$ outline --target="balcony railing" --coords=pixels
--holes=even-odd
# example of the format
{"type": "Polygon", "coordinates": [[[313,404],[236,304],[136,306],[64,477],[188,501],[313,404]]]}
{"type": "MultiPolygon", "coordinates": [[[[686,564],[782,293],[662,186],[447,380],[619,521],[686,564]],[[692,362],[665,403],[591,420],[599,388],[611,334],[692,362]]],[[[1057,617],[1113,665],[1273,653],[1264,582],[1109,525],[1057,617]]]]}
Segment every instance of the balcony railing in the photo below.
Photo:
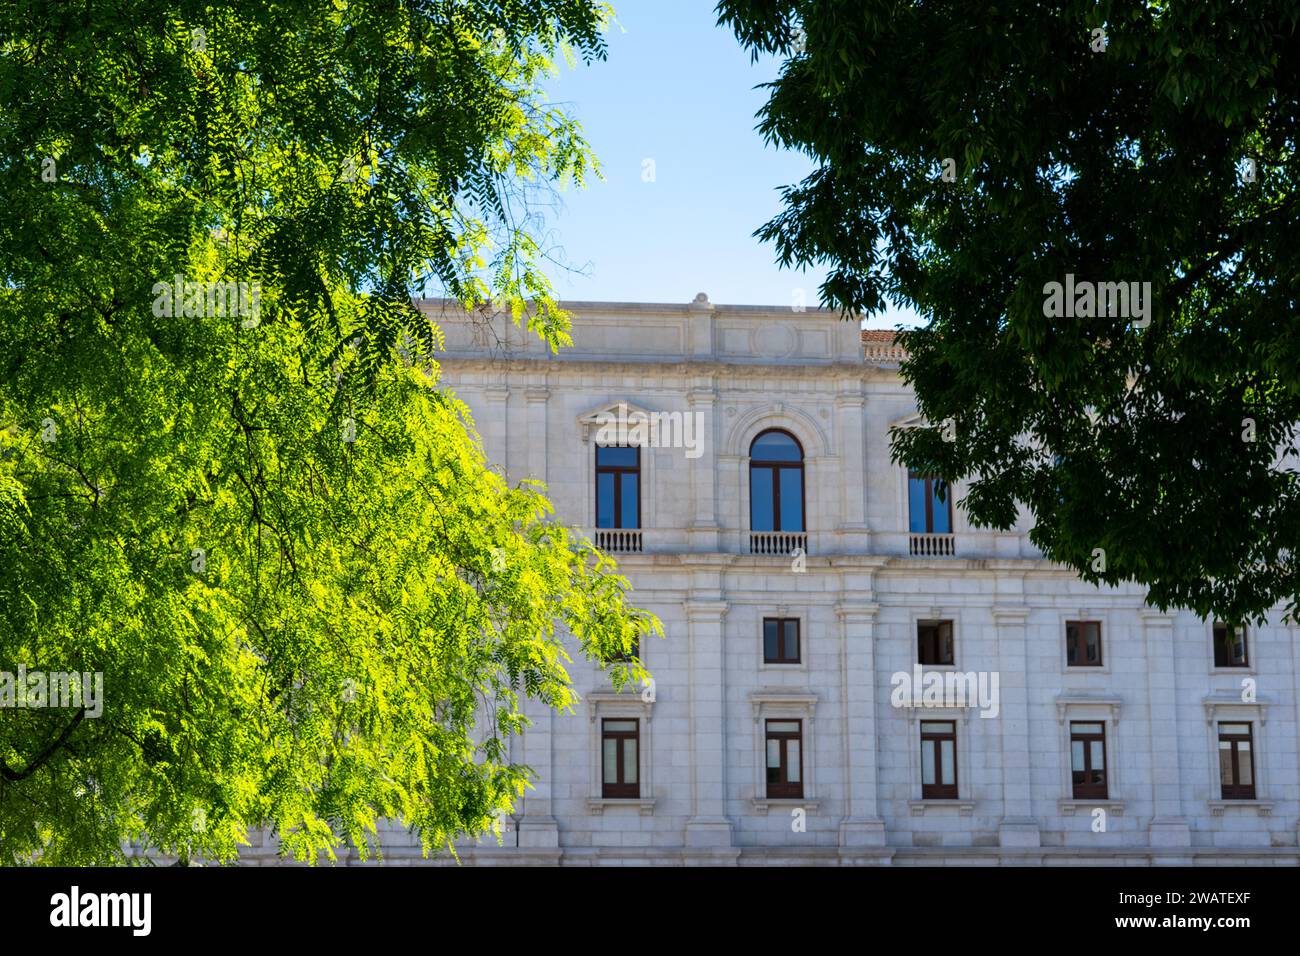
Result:
{"type": "Polygon", "coordinates": [[[762,555],[791,556],[798,548],[803,554],[807,554],[807,534],[802,532],[750,532],[750,553],[762,555]]]}
{"type": "Polygon", "coordinates": [[[909,552],[912,556],[933,557],[951,557],[955,555],[955,534],[943,534],[925,533],[923,534],[909,534],[909,552]]]}
{"type": "Polygon", "coordinates": [[[597,529],[595,533],[595,543],[597,548],[608,553],[639,553],[643,551],[642,529],[597,529]]]}

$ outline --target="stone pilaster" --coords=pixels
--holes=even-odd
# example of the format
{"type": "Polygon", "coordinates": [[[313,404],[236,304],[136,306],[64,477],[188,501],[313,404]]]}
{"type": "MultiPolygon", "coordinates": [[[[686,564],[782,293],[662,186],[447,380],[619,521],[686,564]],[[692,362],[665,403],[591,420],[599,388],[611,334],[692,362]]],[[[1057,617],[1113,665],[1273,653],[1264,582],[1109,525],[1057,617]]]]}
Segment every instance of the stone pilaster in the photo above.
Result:
{"type": "Polygon", "coordinates": [[[1180,792],[1181,774],[1178,744],[1173,616],[1153,608],[1146,608],[1139,612],[1142,625],[1146,661],[1149,740],[1150,744],[1149,770],[1152,790],[1153,817],[1148,830],[1148,838],[1153,848],[1191,847],[1190,825],[1183,816],[1180,792]]]}
{"type": "Polygon", "coordinates": [[[490,465],[504,474],[508,474],[509,465],[508,454],[509,411],[508,404],[511,390],[503,384],[487,387],[483,391],[485,409],[483,417],[486,422],[491,423],[490,427],[480,426],[485,451],[490,465]]]}
{"type": "Polygon", "coordinates": [[[1041,843],[1039,822],[1033,815],[1031,769],[1032,742],[1030,738],[1028,704],[1028,663],[1026,629],[1028,610],[1025,606],[1003,605],[990,609],[997,628],[1000,699],[1000,740],[1003,804],[1003,816],[999,828],[999,843],[1005,847],[1039,847],[1041,843]]]}
{"type": "Polygon", "coordinates": [[[877,766],[876,680],[874,656],[874,620],[879,608],[876,604],[841,603],[835,608],[840,625],[843,718],[841,730],[845,771],[845,797],[846,815],[840,824],[839,839],[841,848],[862,847],[883,847],[886,841],[884,824],[878,813],[877,766]]]}
{"type": "MultiPolygon", "coordinates": [[[[688,394],[688,415],[697,416],[701,427],[698,431],[701,455],[698,459],[685,459],[685,465],[690,475],[693,508],[690,535],[693,551],[713,552],[719,549],[719,529],[716,508],[718,493],[719,470],[716,464],[722,438],[722,424],[717,413],[717,395],[712,385],[692,388],[688,394]]],[[[685,455],[685,448],[678,453],[685,455]]]]}
{"type": "Polygon", "coordinates": [[[727,604],[719,599],[701,600],[691,599],[685,605],[690,645],[689,709],[691,741],[691,796],[692,814],[685,827],[684,841],[687,848],[729,848],[732,843],[732,825],[726,813],[725,708],[725,677],[723,624],[727,609],[727,604]]]}

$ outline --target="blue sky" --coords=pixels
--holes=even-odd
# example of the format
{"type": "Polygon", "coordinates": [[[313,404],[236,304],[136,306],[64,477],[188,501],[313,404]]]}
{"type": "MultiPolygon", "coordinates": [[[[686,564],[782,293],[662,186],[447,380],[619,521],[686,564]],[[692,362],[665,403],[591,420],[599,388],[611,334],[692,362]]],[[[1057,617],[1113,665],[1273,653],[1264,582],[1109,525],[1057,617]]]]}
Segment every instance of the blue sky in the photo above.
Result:
{"type": "MultiPolygon", "coordinates": [[[[710,0],[615,0],[618,23],[609,33],[609,59],[562,71],[547,87],[551,101],[565,105],[579,119],[602,165],[604,180],[592,179],[585,190],[566,190],[550,236],[579,275],[551,266],[548,270],[562,299],[689,303],[697,292],[706,292],[714,303],[792,305],[799,289],[809,307],[816,306],[824,271],[799,273],[777,267],[774,248],[751,234],[781,210],[779,187],[799,182],[813,167],[805,156],[768,148],[755,130],[757,113],[767,97],[756,86],[777,77],[779,63],[771,59],[754,64],[730,31],[718,27],[710,0]],[[653,161],[653,182],[644,178],[645,162],[653,161]]],[[[895,327],[901,315],[893,313],[871,319],[871,327],[895,327]]]]}

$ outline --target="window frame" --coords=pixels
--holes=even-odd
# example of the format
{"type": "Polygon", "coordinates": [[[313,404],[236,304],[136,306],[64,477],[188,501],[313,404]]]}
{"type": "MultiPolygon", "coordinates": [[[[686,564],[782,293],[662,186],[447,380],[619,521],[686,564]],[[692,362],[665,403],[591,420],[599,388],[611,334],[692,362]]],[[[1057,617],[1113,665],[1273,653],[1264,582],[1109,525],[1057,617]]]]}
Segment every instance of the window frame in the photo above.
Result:
{"type": "Polygon", "coordinates": [[[1211,625],[1211,649],[1212,657],[1211,662],[1214,670],[1231,672],[1250,671],[1252,666],[1249,629],[1245,624],[1235,625],[1219,620],[1212,620],[1211,625]],[[1221,644],[1218,633],[1221,627],[1231,634],[1240,629],[1241,637],[1242,659],[1240,663],[1220,663],[1219,652],[1221,644]]]}
{"type": "Polygon", "coordinates": [[[764,763],[765,798],[769,800],[804,799],[805,765],[804,721],[801,717],[770,716],[763,719],[764,743],[763,747],[764,763]],[[772,768],[767,763],[768,744],[773,741],[779,741],[779,775],[782,779],[776,782],[771,781],[769,772],[772,768]],[[789,782],[789,765],[788,743],[792,740],[798,741],[798,781],[789,782]],[[770,726],[775,723],[793,723],[798,725],[798,731],[773,731],[770,726]]]}
{"type": "Polygon", "coordinates": [[[640,799],[642,774],[641,765],[641,718],[630,716],[606,716],[600,718],[600,778],[602,799],[640,799]],[[625,743],[632,739],[636,748],[636,780],[630,783],[623,780],[625,765],[625,743]],[[615,757],[616,782],[611,783],[606,780],[605,745],[608,740],[616,740],[615,757]],[[636,726],[633,731],[611,731],[606,726],[612,722],[632,723],[636,726]]]}
{"type": "Polygon", "coordinates": [[[905,486],[906,492],[906,514],[909,534],[955,534],[953,502],[953,483],[935,475],[924,475],[909,468],[906,472],[905,486]],[[913,480],[923,481],[925,489],[926,517],[924,531],[914,531],[911,527],[911,489],[913,480]],[[939,532],[934,530],[933,508],[935,501],[933,485],[937,481],[941,481],[946,485],[945,504],[948,514],[948,532],[939,532]]]}
{"type": "Polygon", "coordinates": [[[1258,783],[1254,726],[1254,720],[1249,720],[1216,718],[1216,772],[1219,783],[1220,797],[1221,801],[1254,801],[1258,799],[1258,783]],[[1233,783],[1229,784],[1222,782],[1222,760],[1223,744],[1226,740],[1230,743],[1233,783]],[[1248,744],[1250,784],[1242,784],[1239,763],[1240,745],[1243,741],[1248,744]],[[1245,725],[1248,729],[1245,734],[1224,733],[1223,727],[1227,724],[1245,725]]]}
{"type": "Polygon", "coordinates": [[[762,618],[763,660],[764,665],[802,665],[802,646],[801,621],[798,617],[778,616],[765,616],[762,618]],[[777,628],[777,643],[778,657],[774,658],[767,656],[767,625],[772,622],[777,628]],[[795,652],[793,656],[780,656],[781,652],[788,651],[786,627],[793,624],[793,636],[795,652]]]}
{"type": "Polygon", "coordinates": [[[925,667],[955,667],[956,655],[956,635],[955,620],[950,618],[918,618],[914,621],[916,645],[916,663],[925,667]],[[921,631],[922,627],[935,625],[938,630],[935,641],[935,649],[939,651],[941,644],[942,626],[946,624],[948,629],[949,661],[923,661],[923,647],[921,631]]]}
{"type": "MultiPolygon", "coordinates": [[[[1066,619],[1065,624],[1065,634],[1066,666],[1070,667],[1103,669],[1106,665],[1102,621],[1098,619],[1066,619]],[[1097,635],[1097,646],[1098,656],[1095,662],[1086,661],[1086,652],[1081,660],[1071,660],[1070,652],[1069,630],[1072,625],[1079,627],[1087,625],[1095,626],[1097,635]]],[[[1080,651],[1086,651],[1086,639],[1079,646],[1080,651]]]]}
{"type": "Polygon", "coordinates": [[[806,452],[797,437],[785,428],[766,428],[753,437],[749,446],[749,523],[751,532],[762,533],[802,534],[807,532],[807,475],[805,467],[806,452]],[[796,529],[781,528],[780,468],[797,468],[799,472],[800,494],[800,527],[796,529]],[[755,532],[754,523],[755,498],[754,493],[754,472],[757,467],[771,470],[773,528],[768,531],[755,532]],[[785,435],[793,442],[799,453],[798,462],[754,458],[754,446],[762,437],[774,433],[785,435]]]}
{"type": "Polygon", "coordinates": [[[642,489],[644,481],[642,465],[642,447],[638,445],[602,445],[596,444],[594,456],[595,465],[594,476],[594,517],[593,526],[600,530],[641,530],[643,526],[642,519],[642,489]],[[636,528],[628,528],[621,524],[623,515],[622,500],[623,483],[622,474],[636,474],[636,528]],[[600,477],[603,473],[614,475],[613,486],[613,514],[615,523],[608,528],[604,528],[599,524],[600,516],[600,477]],[[602,465],[600,459],[601,448],[633,448],[636,453],[636,465],[602,465]]]}
{"type": "Polygon", "coordinates": [[[918,750],[922,800],[957,800],[959,793],[959,751],[957,725],[957,720],[944,718],[934,719],[924,717],[918,721],[919,738],[917,742],[918,750]],[[950,740],[952,744],[952,781],[949,785],[941,782],[943,775],[942,750],[941,741],[950,740]],[[927,740],[934,743],[934,768],[935,783],[929,784],[924,783],[925,762],[924,745],[927,740]],[[927,724],[946,724],[951,729],[947,732],[935,732],[925,730],[927,724]]]}
{"type": "Polygon", "coordinates": [[[1068,728],[1069,752],[1069,766],[1071,778],[1071,793],[1074,801],[1093,800],[1108,801],[1110,785],[1109,767],[1110,761],[1106,736],[1106,721],[1101,719],[1084,719],[1070,719],[1068,728]],[[1090,744],[1099,740],[1102,748],[1101,784],[1087,783],[1089,772],[1096,769],[1091,766],[1092,750],[1090,744]],[[1075,768],[1073,758],[1075,741],[1084,742],[1084,766],[1081,771],[1075,768]],[[1093,723],[1101,728],[1099,733],[1076,732],[1075,726],[1093,723]],[[1076,781],[1074,775],[1079,772],[1084,773],[1084,782],[1076,781]]]}

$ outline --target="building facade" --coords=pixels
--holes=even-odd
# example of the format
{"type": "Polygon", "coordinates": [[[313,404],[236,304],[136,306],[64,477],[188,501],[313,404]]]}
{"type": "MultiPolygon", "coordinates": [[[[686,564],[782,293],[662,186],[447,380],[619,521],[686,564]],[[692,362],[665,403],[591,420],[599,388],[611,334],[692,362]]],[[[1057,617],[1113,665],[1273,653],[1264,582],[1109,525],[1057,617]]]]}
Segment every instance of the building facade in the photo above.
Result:
{"type": "MultiPolygon", "coordinates": [[[[889,429],[921,425],[890,333],[865,333],[829,311],[715,306],[702,295],[689,305],[572,303],[574,346],[556,355],[504,317],[467,316],[440,302],[425,302],[448,335],[442,377],[471,408],[488,456],[511,480],[544,480],[560,521],[588,529],[633,585],[633,602],[662,619],[666,637],[649,639],[641,652],[655,684],[615,694],[604,674],[579,659],[570,670],[583,701],[577,714],[556,715],[530,701],[533,728],[512,742],[512,758],[533,767],[538,777],[503,836],[463,848],[463,862],[519,864],[1298,864],[1300,659],[1295,632],[1275,611],[1266,626],[1239,629],[1146,606],[1140,587],[1098,588],[1044,559],[1027,538],[1028,518],[1007,534],[974,529],[935,484],[890,461],[889,429]]],[[[418,847],[396,829],[385,837],[386,864],[420,863],[418,847]]]]}

